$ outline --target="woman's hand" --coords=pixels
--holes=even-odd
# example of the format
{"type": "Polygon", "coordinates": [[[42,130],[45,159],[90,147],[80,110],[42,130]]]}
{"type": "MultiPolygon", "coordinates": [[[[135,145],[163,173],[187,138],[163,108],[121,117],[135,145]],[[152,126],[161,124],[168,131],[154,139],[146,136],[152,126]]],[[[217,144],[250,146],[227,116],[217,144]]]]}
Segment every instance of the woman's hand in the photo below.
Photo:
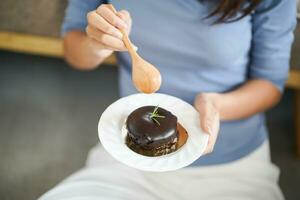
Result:
{"type": "Polygon", "coordinates": [[[95,41],[95,46],[97,46],[99,50],[106,50],[106,54],[110,54],[114,51],[126,51],[126,48],[122,40],[122,34],[118,29],[125,29],[129,33],[130,33],[132,21],[129,12],[125,10],[121,10],[116,14],[110,9],[108,5],[103,4],[96,9],[97,10],[92,11],[87,14],[87,18],[88,24],[86,28],[86,33],[88,37],[95,41]]]}
{"type": "Polygon", "coordinates": [[[107,4],[103,4],[96,9],[97,10],[92,11],[87,14],[87,20],[88,24],[86,28],[86,34],[79,30],[69,31],[64,37],[64,56],[67,62],[72,66],[77,69],[84,70],[89,70],[94,69],[100,65],[103,61],[115,51],[126,51],[125,45],[122,40],[122,34],[120,29],[124,29],[129,35],[130,31],[132,22],[129,12],[125,10],[121,10],[115,14],[107,4]]]}
{"type": "Polygon", "coordinates": [[[217,98],[220,98],[219,94],[215,93],[204,93],[197,95],[197,96],[194,103],[195,108],[197,109],[200,115],[200,125],[203,131],[209,134],[209,138],[208,145],[205,151],[204,150],[204,154],[210,153],[212,152],[218,135],[220,123],[220,114],[215,102],[216,102],[217,98]]]}

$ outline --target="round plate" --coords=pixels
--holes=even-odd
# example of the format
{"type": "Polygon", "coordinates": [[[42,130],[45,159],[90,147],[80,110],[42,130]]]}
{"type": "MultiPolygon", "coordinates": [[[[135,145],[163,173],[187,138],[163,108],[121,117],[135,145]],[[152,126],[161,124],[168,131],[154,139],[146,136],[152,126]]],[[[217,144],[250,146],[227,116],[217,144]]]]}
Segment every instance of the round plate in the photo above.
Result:
{"type": "Polygon", "coordinates": [[[194,108],[194,107],[180,99],[172,96],[157,93],[151,94],[140,94],[142,93],[128,96],[120,99],[112,104],[105,110],[100,118],[98,126],[98,133],[101,142],[106,151],[119,161],[131,167],[142,170],[149,171],[159,172],[176,170],[189,165],[200,157],[207,146],[208,140],[208,135],[201,130],[200,125],[199,113],[194,108]],[[187,131],[189,136],[185,145],[176,151],[166,155],[155,157],[149,157],[141,155],[128,148],[122,136],[122,128],[127,117],[133,110],[146,105],[158,106],[170,111],[177,116],[179,122],[187,131]]]}

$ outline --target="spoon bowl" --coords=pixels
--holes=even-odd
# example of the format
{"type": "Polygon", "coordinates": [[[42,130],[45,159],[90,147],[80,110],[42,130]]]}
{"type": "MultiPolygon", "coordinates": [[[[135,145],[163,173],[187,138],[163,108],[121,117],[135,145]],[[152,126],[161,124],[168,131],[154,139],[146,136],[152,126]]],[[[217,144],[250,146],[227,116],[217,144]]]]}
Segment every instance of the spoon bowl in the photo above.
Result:
{"type": "Polygon", "coordinates": [[[132,80],[137,90],[144,93],[153,93],[160,89],[161,83],[161,75],[159,71],[151,64],[143,59],[139,56],[138,57],[132,58],[132,80]]]}

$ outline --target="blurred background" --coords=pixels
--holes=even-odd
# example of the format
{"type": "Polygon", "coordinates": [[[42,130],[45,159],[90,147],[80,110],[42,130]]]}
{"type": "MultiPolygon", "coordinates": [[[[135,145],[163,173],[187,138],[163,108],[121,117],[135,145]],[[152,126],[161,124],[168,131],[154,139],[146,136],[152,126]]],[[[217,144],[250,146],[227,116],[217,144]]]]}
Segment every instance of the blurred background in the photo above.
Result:
{"type": "MultiPolygon", "coordinates": [[[[35,199],[73,172],[84,166],[85,159],[89,149],[98,142],[97,133],[97,123],[102,112],[109,104],[118,99],[117,76],[117,70],[114,57],[110,57],[102,67],[90,72],[80,72],[72,69],[62,60],[62,42],[60,38],[60,27],[67,2],[66,0],[1,0],[0,5],[0,196],[0,200],[35,199]]],[[[272,159],[281,169],[281,175],[280,184],[287,199],[300,200],[299,186],[300,182],[300,57],[300,24],[295,32],[296,38],[293,48],[290,76],[286,87],[286,91],[280,104],[267,113],[268,127],[270,131],[272,159]]]]}

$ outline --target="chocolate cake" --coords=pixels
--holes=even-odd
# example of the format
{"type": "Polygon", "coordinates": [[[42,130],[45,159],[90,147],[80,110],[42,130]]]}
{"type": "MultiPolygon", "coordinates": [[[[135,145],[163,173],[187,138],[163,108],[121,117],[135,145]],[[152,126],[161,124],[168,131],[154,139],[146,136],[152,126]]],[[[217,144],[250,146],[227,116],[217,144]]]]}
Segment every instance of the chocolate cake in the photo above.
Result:
{"type": "Polygon", "coordinates": [[[177,117],[170,112],[160,107],[150,106],[145,106],[137,109],[132,112],[128,117],[126,121],[126,127],[128,132],[126,140],[126,143],[129,148],[138,153],[147,156],[158,156],[167,154],[175,151],[177,147],[178,138],[179,138],[178,128],[177,117]]]}

